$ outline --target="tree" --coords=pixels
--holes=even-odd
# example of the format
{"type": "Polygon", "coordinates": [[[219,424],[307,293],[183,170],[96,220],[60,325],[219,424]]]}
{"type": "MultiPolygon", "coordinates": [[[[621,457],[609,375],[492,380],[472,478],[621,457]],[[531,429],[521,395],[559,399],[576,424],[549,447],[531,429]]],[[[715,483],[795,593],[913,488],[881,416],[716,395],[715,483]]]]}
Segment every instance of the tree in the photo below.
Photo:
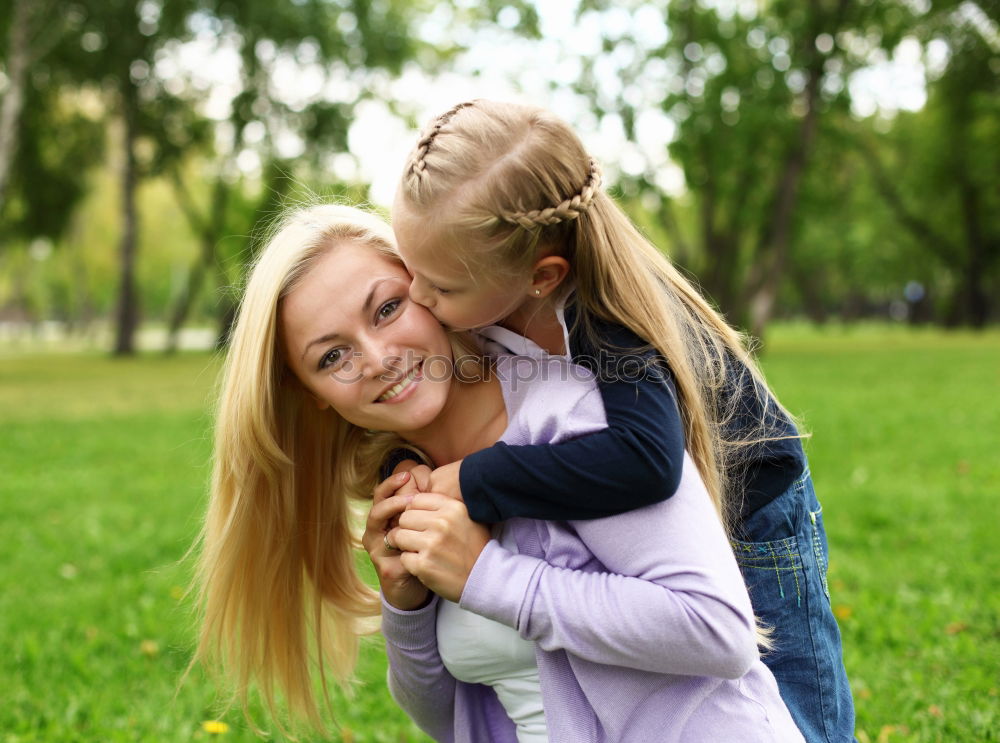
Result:
{"type": "MultiPolygon", "coordinates": [[[[706,291],[725,313],[759,337],[775,311],[775,302],[792,257],[802,184],[819,141],[830,134],[823,120],[846,112],[850,102],[845,80],[854,69],[866,64],[872,37],[891,47],[913,16],[903,3],[861,4],[845,0],[777,1],[758,6],[756,10],[680,0],[663,12],[650,3],[632,3],[628,8],[646,24],[661,23],[660,42],[641,48],[623,33],[606,34],[605,49],[616,61],[620,89],[609,96],[594,71],[597,59],[588,64],[590,72],[579,88],[591,99],[596,114],[620,116],[627,135],[635,140],[638,118],[654,104],[677,126],[668,152],[684,171],[690,205],[695,214],[693,235],[681,235],[682,243],[695,246],[686,256],[706,291]]],[[[663,195],[654,171],[625,179],[624,187],[657,199],[664,223],[683,226],[687,220],[674,213],[681,204],[663,195]]],[[[604,12],[610,5],[602,2],[585,3],[583,12],[604,12]]]]}
{"type": "Polygon", "coordinates": [[[7,90],[0,105],[0,210],[3,207],[19,129],[19,122],[24,100],[24,90],[30,58],[29,38],[32,30],[32,4],[27,0],[14,0],[8,33],[7,53],[5,66],[8,83],[7,90]]]}
{"type": "Polygon", "coordinates": [[[29,0],[12,0],[10,17],[3,19],[6,23],[6,44],[2,47],[4,54],[4,69],[7,85],[0,107],[0,214],[2,214],[8,198],[9,187],[14,168],[22,126],[22,122],[26,99],[30,96],[31,80],[29,73],[32,67],[40,62],[56,44],[75,20],[74,14],[58,15],[53,19],[55,2],[33,2],[29,0]]]}
{"type": "MultiPolygon", "coordinates": [[[[207,165],[198,176],[204,182],[207,169],[207,188],[194,188],[182,157],[165,157],[161,168],[174,184],[176,195],[200,243],[199,255],[191,266],[170,314],[167,351],[176,349],[177,335],[211,275],[215,280],[220,329],[219,342],[224,342],[235,313],[235,298],[228,288],[238,283],[243,267],[252,253],[252,243],[240,239],[237,250],[223,250],[224,235],[251,235],[253,225],[264,216],[276,212],[293,180],[329,180],[329,155],[348,151],[347,138],[357,105],[380,96],[386,74],[397,75],[405,63],[421,53],[425,62],[433,62],[438,52],[416,41],[411,30],[424,5],[400,0],[375,4],[364,0],[336,3],[319,0],[280,4],[262,1],[236,3],[224,1],[207,3],[195,21],[216,39],[219,49],[235,50],[239,57],[240,91],[231,99],[228,117],[219,124],[202,119],[200,128],[174,125],[171,146],[176,153],[193,152],[207,165]],[[237,163],[249,154],[260,163],[261,197],[250,205],[239,194],[248,186],[237,163]],[[282,69],[294,64],[313,80],[310,90],[284,90],[279,82],[282,69]],[[225,139],[204,137],[206,125],[225,139]],[[280,141],[293,143],[292,151],[278,146],[280,141]],[[330,89],[343,91],[331,96],[330,89]]],[[[188,86],[189,112],[198,107],[198,91],[188,86]]]]}
{"type": "Polygon", "coordinates": [[[11,273],[12,307],[24,309],[31,303],[25,293],[26,272],[34,261],[28,259],[23,249],[31,243],[44,252],[59,241],[68,227],[73,209],[86,192],[88,172],[102,157],[104,133],[99,121],[87,111],[77,90],[69,94],[53,81],[57,47],[77,30],[82,17],[73,9],[56,14],[54,2],[35,3],[18,1],[10,5],[11,15],[0,19],[0,51],[3,55],[7,86],[0,108],[0,245],[0,260],[11,273]]]}
{"type": "Polygon", "coordinates": [[[929,86],[929,101],[922,111],[899,116],[887,134],[861,133],[856,138],[858,149],[868,166],[875,186],[898,223],[922,250],[937,261],[941,272],[954,278],[946,311],[947,323],[983,327],[993,314],[1000,261],[1000,157],[996,145],[1000,137],[1000,39],[985,14],[972,3],[944,3],[914,29],[914,36],[946,53],[946,63],[929,86]]]}
{"type": "Polygon", "coordinates": [[[144,96],[145,82],[156,60],[156,54],[171,40],[185,38],[189,33],[185,22],[195,8],[194,0],[179,0],[161,4],[152,0],[76,0],[67,11],[79,19],[75,33],[64,37],[50,57],[50,83],[64,95],[83,88],[90,88],[101,98],[105,114],[119,126],[121,232],[119,250],[119,284],[115,323],[114,354],[124,356],[135,352],[134,336],[139,322],[140,302],[136,278],[137,240],[139,216],[136,204],[136,189],[144,174],[138,151],[140,141],[157,139],[161,133],[153,118],[143,114],[149,99],[144,96]]]}

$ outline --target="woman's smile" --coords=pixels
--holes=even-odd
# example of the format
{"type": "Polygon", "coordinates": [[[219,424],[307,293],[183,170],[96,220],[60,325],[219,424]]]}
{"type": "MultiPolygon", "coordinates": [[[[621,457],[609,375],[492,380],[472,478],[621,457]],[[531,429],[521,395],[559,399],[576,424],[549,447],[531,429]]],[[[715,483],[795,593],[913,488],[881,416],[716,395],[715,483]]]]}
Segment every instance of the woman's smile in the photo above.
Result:
{"type": "Polygon", "coordinates": [[[417,386],[422,379],[422,361],[416,364],[404,377],[401,381],[393,385],[378,397],[375,401],[377,403],[399,403],[409,399],[415,391],[417,386]]]}

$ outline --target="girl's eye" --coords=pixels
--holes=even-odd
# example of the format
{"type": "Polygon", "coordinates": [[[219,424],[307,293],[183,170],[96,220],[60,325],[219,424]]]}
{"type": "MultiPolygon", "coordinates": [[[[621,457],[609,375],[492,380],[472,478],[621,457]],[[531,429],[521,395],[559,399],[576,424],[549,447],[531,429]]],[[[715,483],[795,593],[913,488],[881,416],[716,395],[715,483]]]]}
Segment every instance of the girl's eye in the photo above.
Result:
{"type": "Polygon", "coordinates": [[[377,312],[377,317],[379,320],[383,320],[387,319],[397,312],[401,303],[400,299],[395,299],[387,302],[380,307],[377,312]]]}
{"type": "Polygon", "coordinates": [[[445,289],[437,286],[433,284],[430,284],[431,289],[436,292],[443,295],[449,294],[451,290],[445,289]]]}

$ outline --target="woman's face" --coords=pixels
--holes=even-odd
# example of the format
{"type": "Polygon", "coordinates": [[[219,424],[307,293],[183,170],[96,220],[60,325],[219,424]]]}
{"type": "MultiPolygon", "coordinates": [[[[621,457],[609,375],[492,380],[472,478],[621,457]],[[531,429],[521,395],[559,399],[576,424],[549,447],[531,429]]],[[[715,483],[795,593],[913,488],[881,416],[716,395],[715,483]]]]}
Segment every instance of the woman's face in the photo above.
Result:
{"type": "Polygon", "coordinates": [[[349,422],[368,429],[399,432],[416,431],[430,424],[443,409],[450,390],[452,351],[444,330],[431,313],[408,297],[410,278],[403,266],[383,256],[368,246],[343,241],[324,253],[281,304],[280,319],[288,365],[322,408],[331,407],[349,422]]]}

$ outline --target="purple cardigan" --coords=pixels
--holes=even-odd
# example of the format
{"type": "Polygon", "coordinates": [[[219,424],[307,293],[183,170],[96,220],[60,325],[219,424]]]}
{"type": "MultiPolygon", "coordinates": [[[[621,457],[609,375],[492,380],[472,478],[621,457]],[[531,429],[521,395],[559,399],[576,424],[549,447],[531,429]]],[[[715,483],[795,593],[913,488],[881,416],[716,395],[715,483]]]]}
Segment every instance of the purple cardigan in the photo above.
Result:
{"type": "MultiPolygon", "coordinates": [[[[743,743],[802,743],[802,738],[779,695],[776,682],[758,656],[751,605],[728,542],[692,460],[685,458],[681,486],[672,498],[652,506],[594,521],[553,522],[516,519],[506,522],[519,548],[516,555],[490,540],[475,565],[459,602],[464,608],[517,629],[523,637],[535,643],[549,738],[552,743],[626,742],[693,743],[739,740],[743,743]]],[[[383,628],[389,660],[389,688],[395,700],[422,729],[438,741],[516,743],[515,729],[490,687],[456,681],[444,667],[436,648],[437,597],[426,607],[412,612],[400,611],[383,601],[383,628]]],[[[592,379],[563,361],[504,357],[497,362],[509,420],[502,440],[511,444],[557,442],[604,426],[603,406],[592,379]]]]}

